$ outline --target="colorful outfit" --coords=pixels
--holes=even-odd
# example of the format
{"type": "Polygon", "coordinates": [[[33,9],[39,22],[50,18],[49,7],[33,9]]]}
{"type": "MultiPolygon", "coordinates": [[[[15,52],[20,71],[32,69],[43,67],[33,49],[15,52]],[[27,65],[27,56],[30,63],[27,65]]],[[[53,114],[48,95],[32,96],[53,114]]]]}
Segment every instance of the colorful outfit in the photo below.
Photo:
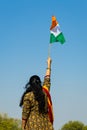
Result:
{"type": "MultiPolygon", "coordinates": [[[[22,115],[22,119],[25,120],[26,120],[26,130],[54,130],[53,127],[53,125],[50,120],[49,115],[48,113],[44,114],[39,113],[38,104],[39,103],[35,100],[33,92],[27,92],[29,93],[25,94],[23,104],[22,115]]],[[[43,87],[44,89],[44,87],[48,89],[46,90],[50,90],[50,79],[45,77],[44,80],[43,87]]],[[[45,90],[43,90],[45,94],[45,98],[46,102],[47,103],[48,96],[47,95],[45,92],[45,90]]],[[[47,104],[46,104],[47,107],[48,104],[47,104]]]]}

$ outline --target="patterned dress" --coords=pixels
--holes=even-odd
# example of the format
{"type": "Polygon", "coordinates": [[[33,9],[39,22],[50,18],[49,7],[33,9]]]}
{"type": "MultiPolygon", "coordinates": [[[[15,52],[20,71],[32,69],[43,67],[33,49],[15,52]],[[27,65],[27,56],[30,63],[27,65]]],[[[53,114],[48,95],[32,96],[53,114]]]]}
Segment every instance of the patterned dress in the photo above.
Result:
{"type": "MultiPolygon", "coordinates": [[[[26,94],[25,95],[23,103],[22,115],[22,119],[28,120],[26,122],[26,130],[54,130],[52,123],[50,122],[48,114],[40,114],[38,108],[38,102],[35,100],[33,92],[30,92],[26,94]]],[[[44,84],[50,91],[50,79],[45,77],[44,80],[43,86],[44,84]]],[[[47,99],[48,98],[44,99],[47,100],[47,99]]],[[[46,93],[45,96],[46,98],[46,93]]]]}

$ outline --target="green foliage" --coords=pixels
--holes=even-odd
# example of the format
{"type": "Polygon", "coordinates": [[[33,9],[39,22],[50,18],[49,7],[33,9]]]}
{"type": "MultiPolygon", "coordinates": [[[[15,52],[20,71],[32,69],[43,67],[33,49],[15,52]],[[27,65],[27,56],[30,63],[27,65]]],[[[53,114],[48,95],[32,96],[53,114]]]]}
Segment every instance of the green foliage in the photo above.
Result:
{"type": "Polygon", "coordinates": [[[87,126],[83,126],[85,125],[81,122],[79,121],[69,121],[68,123],[64,124],[64,126],[60,129],[63,130],[87,130],[87,126]]]}
{"type": "Polygon", "coordinates": [[[87,130],[87,126],[84,126],[82,130],[87,130]]]}
{"type": "Polygon", "coordinates": [[[8,114],[3,114],[5,115],[0,115],[0,130],[21,130],[21,121],[18,119],[10,118],[6,115],[8,114]]]}

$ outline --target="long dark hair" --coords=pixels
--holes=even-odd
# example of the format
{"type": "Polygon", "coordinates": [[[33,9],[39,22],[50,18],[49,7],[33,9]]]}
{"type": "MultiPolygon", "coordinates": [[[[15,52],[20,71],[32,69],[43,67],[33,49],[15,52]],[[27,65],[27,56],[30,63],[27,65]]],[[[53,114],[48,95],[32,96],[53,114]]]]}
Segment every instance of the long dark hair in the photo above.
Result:
{"type": "Polygon", "coordinates": [[[39,112],[42,113],[46,113],[47,111],[46,107],[45,104],[46,106],[45,99],[45,95],[42,90],[42,87],[40,77],[36,75],[34,75],[30,78],[29,82],[25,85],[25,89],[26,89],[21,98],[20,104],[19,104],[21,108],[23,104],[23,101],[25,94],[32,91],[34,93],[35,99],[36,101],[37,99],[39,106],[38,104],[39,109],[39,112]]]}

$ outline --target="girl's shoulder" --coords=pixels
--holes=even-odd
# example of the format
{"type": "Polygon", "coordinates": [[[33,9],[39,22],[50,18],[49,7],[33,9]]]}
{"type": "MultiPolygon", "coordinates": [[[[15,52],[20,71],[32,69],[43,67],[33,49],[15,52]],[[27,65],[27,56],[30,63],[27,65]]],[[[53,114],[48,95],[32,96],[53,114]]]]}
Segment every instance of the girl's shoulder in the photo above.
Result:
{"type": "Polygon", "coordinates": [[[24,99],[32,100],[34,97],[34,96],[33,92],[29,92],[25,94],[24,99]]]}

